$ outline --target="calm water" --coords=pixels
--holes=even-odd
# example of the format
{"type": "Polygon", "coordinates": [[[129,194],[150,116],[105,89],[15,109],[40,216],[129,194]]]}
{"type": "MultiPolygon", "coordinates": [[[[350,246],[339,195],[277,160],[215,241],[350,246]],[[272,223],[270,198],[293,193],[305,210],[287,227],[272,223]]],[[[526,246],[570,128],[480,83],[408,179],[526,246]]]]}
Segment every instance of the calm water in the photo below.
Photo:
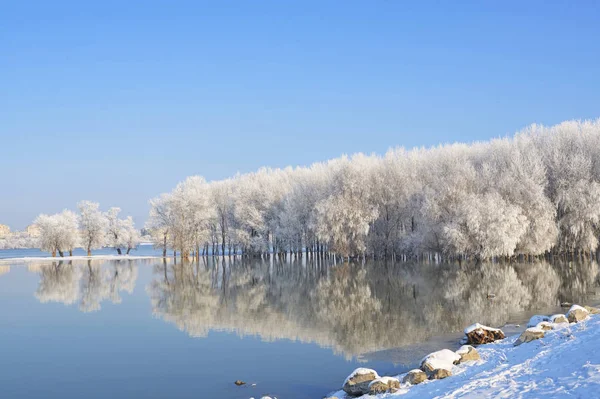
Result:
{"type": "Polygon", "coordinates": [[[372,264],[331,265],[302,261],[224,261],[219,259],[183,264],[161,259],[144,260],[42,261],[0,261],[0,398],[250,398],[268,394],[281,398],[318,398],[338,387],[352,369],[359,366],[373,367],[382,373],[399,373],[414,366],[425,353],[444,347],[457,347],[461,329],[475,321],[500,327],[508,322],[523,322],[533,313],[557,311],[560,302],[596,303],[598,299],[598,266],[595,262],[498,265],[372,264]],[[234,380],[241,379],[257,386],[235,387],[234,380]]]}

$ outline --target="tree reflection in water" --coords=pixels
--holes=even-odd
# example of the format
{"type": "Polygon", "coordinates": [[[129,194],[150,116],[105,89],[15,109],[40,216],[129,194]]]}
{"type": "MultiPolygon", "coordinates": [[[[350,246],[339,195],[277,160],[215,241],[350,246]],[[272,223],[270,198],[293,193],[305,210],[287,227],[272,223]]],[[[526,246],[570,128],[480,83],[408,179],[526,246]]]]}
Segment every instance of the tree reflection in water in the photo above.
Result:
{"type": "MultiPolygon", "coordinates": [[[[403,263],[397,264],[374,262],[331,265],[324,261],[293,260],[288,262],[214,258],[208,258],[195,263],[175,263],[171,260],[152,261],[152,281],[145,287],[155,315],[194,337],[206,336],[209,331],[229,331],[241,336],[254,335],[266,340],[286,339],[317,343],[349,358],[365,353],[419,343],[431,337],[458,332],[474,321],[499,327],[519,313],[549,309],[565,301],[586,303],[595,298],[598,287],[598,264],[594,261],[574,262],[549,262],[501,264],[445,264],[403,263]]],[[[76,265],[62,262],[29,267],[41,276],[35,296],[42,302],[59,302],[79,305],[80,310],[86,312],[99,310],[103,301],[121,302],[121,293],[133,291],[140,266],[148,265],[150,261],[95,262],[76,265]]]]}
{"type": "Polygon", "coordinates": [[[79,309],[84,312],[100,311],[102,302],[107,299],[114,303],[121,303],[120,292],[124,291],[132,294],[138,275],[138,265],[132,260],[107,262],[89,260],[83,264],[75,264],[71,261],[34,264],[29,264],[29,270],[39,274],[40,280],[35,296],[41,303],[52,302],[58,302],[68,305],[79,303],[79,309]]]}
{"type": "Polygon", "coordinates": [[[157,264],[154,268],[155,277],[147,289],[155,314],[193,336],[204,336],[211,330],[231,331],[241,335],[256,335],[265,340],[286,339],[314,342],[350,357],[363,353],[421,342],[430,337],[460,330],[475,321],[491,325],[503,325],[516,313],[554,307],[564,300],[582,300],[596,293],[598,269],[597,262],[590,261],[578,264],[576,268],[564,263],[491,264],[390,264],[374,263],[328,266],[322,263],[295,262],[284,264],[273,261],[226,261],[214,259],[194,264],[157,264]]]}

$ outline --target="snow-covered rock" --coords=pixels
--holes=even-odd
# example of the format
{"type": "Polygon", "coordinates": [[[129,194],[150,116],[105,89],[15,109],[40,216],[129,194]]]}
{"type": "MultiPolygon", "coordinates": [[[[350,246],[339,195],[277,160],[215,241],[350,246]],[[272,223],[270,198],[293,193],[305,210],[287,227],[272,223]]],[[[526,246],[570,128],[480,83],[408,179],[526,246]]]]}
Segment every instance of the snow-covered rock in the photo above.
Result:
{"type": "Polygon", "coordinates": [[[443,369],[436,369],[430,374],[429,378],[432,379],[443,379],[453,375],[451,370],[443,369]]]}
{"type": "Polygon", "coordinates": [[[542,321],[534,327],[542,330],[545,331],[553,330],[554,328],[552,323],[547,321],[542,321]]]}
{"type": "Polygon", "coordinates": [[[544,330],[534,327],[533,328],[529,328],[522,333],[516,341],[515,340],[514,346],[516,346],[542,338],[544,338],[545,335],[544,330]]]}
{"type": "Polygon", "coordinates": [[[473,346],[469,345],[464,345],[455,352],[458,356],[459,354],[460,358],[459,362],[462,363],[468,361],[472,361],[481,359],[480,358],[479,354],[477,351],[473,346]]]}
{"type": "Polygon", "coordinates": [[[549,316],[541,315],[536,315],[532,316],[527,324],[527,328],[534,327],[536,327],[539,323],[544,322],[550,321],[550,317],[549,316]]]}
{"type": "Polygon", "coordinates": [[[558,324],[563,323],[567,323],[569,322],[567,318],[564,314],[557,314],[550,316],[550,321],[553,323],[558,324]]]}
{"type": "Polygon", "coordinates": [[[584,306],[584,307],[589,313],[593,315],[596,314],[600,314],[600,309],[594,307],[588,306],[584,306]]]}
{"type": "Polygon", "coordinates": [[[570,323],[576,323],[585,320],[589,315],[589,311],[582,307],[578,305],[572,305],[568,312],[567,313],[567,318],[570,323]]]}
{"type": "MultiPolygon", "coordinates": [[[[564,323],[555,326],[555,330],[546,332],[543,345],[522,345],[514,347],[514,339],[501,341],[493,345],[485,345],[477,348],[482,360],[458,365],[451,370],[457,377],[413,385],[402,385],[399,391],[393,396],[387,393],[370,397],[372,399],[381,399],[395,397],[405,399],[440,398],[494,398],[499,397],[528,399],[572,397],[583,398],[596,398],[600,389],[600,353],[597,349],[600,341],[600,315],[592,315],[586,322],[586,328],[575,328],[564,323]]],[[[342,399],[346,397],[344,392],[340,390],[332,395],[342,399]]]]}
{"type": "Polygon", "coordinates": [[[425,372],[419,369],[413,369],[408,372],[404,377],[402,381],[403,385],[408,383],[412,385],[416,385],[426,380],[427,380],[427,376],[425,372]]]}
{"type": "Polygon", "coordinates": [[[370,396],[381,393],[390,392],[396,392],[400,387],[400,383],[398,379],[393,377],[380,377],[370,382],[368,386],[370,396]]]}
{"type": "Polygon", "coordinates": [[[463,330],[467,338],[467,344],[473,345],[477,345],[489,343],[506,338],[504,334],[500,329],[489,327],[476,323],[463,330]]]}
{"type": "Polygon", "coordinates": [[[375,370],[366,368],[357,368],[347,377],[343,384],[342,388],[348,395],[355,396],[360,396],[365,394],[369,392],[369,386],[370,382],[380,377],[375,370]]]}
{"type": "Polygon", "coordinates": [[[444,349],[439,351],[431,353],[422,360],[420,368],[429,375],[435,370],[440,369],[451,370],[454,365],[460,363],[461,356],[454,352],[448,349],[444,349]]]}

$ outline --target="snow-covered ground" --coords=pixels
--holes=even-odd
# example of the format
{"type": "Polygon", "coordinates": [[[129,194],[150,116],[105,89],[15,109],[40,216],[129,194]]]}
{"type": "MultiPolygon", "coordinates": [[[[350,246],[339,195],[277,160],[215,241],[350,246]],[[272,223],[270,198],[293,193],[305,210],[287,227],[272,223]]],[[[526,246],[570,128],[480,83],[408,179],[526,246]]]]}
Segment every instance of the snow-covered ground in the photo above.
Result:
{"type": "Polygon", "coordinates": [[[59,261],[82,260],[131,260],[148,259],[152,259],[163,258],[159,256],[145,256],[101,254],[103,255],[81,256],[50,257],[28,257],[8,258],[0,259],[0,264],[5,263],[23,263],[35,261],[35,262],[44,261],[59,261]]]}
{"type": "MultiPolygon", "coordinates": [[[[415,386],[403,384],[398,392],[375,395],[365,395],[361,398],[376,398],[380,399],[396,397],[409,398],[569,398],[600,398],[600,315],[592,315],[587,320],[577,323],[554,325],[556,330],[546,331],[544,338],[517,346],[513,345],[518,335],[493,343],[479,346],[477,350],[481,356],[481,360],[464,363],[452,367],[453,376],[440,380],[427,381],[415,386]]],[[[349,398],[341,389],[327,397],[349,398]]],[[[398,379],[402,381],[403,375],[398,379]]]]}

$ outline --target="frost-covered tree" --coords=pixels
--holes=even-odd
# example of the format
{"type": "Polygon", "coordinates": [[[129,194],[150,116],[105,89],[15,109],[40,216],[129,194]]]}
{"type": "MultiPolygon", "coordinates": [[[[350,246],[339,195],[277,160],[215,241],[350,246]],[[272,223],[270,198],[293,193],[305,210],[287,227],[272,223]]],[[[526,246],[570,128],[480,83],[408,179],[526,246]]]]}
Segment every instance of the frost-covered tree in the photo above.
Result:
{"type": "Polygon", "coordinates": [[[117,253],[121,255],[125,249],[127,255],[132,250],[138,246],[140,239],[140,233],[135,227],[132,217],[130,216],[125,219],[119,219],[120,208],[116,207],[112,207],[105,213],[105,217],[107,226],[106,231],[106,244],[116,249],[117,253]]]}
{"type": "Polygon", "coordinates": [[[148,225],[157,246],[174,249],[186,257],[190,251],[217,254],[240,252],[247,256],[268,256],[272,252],[281,255],[305,252],[309,255],[329,253],[349,257],[368,254],[374,257],[411,259],[438,256],[480,259],[544,254],[550,252],[587,254],[599,248],[600,228],[600,121],[572,121],[549,127],[533,125],[512,137],[476,143],[441,145],[430,149],[391,150],[384,156],[346,156],[306,167],[278,169],[264,168],[222,181],[207,182],[200,177],[192,177],[181,183],[171,192],[151,201],[151,210],[148,225]]]}
{"type": "Polygon", "coordinates": [[[150,211],[149,218],[146,224],[146,229],[149,231],[154,243],[154,248],[161,248],[162,250],[163,257],[167,255],[167,250],[169,247],[173,248],[173,240],[172,242],[174,221],[172,196],[169,194],[163,194],[158,197],[150,200],[150,211]]]}
{"type": "Polygon", "coordinates": [[[105,217],[99,209],[99,204],[89,201],[82,201],[78,203],[79,215],[79,223],[81,231],[81,242],[83,246],[87,251],[87,255],[91,257],[92,249],[99,249],[105,245],[106,232],[107,222],[105,217]]]}
{"type": "Polygon", "coordinates": [[[351,158],[344,157],[330,162],[328,166],[331,171],[328,184],[328,193],[325,198],[316,204],[316,224],[317,234],[320,239],[327,242],[330,248],[335,252],[344,256],[359,255],[364,253],[366,249],[366,238],[369,232],[370,225],[378,215],[378,210],[372,198],[371,175],[374,159],[359,154],[351,158]]]}
{"type": "Polygon", "coordinates": [[[41,249],[51,253],[53,257],[58,253],[62,258],[65,252],[71,252],[78,244],[78,218],[76,214],[68,210],[64,210],[62,213],[51,215],[42,214],[37,217],[35,223],[38,227],[40,232],[39,243],[41,249]]]}

